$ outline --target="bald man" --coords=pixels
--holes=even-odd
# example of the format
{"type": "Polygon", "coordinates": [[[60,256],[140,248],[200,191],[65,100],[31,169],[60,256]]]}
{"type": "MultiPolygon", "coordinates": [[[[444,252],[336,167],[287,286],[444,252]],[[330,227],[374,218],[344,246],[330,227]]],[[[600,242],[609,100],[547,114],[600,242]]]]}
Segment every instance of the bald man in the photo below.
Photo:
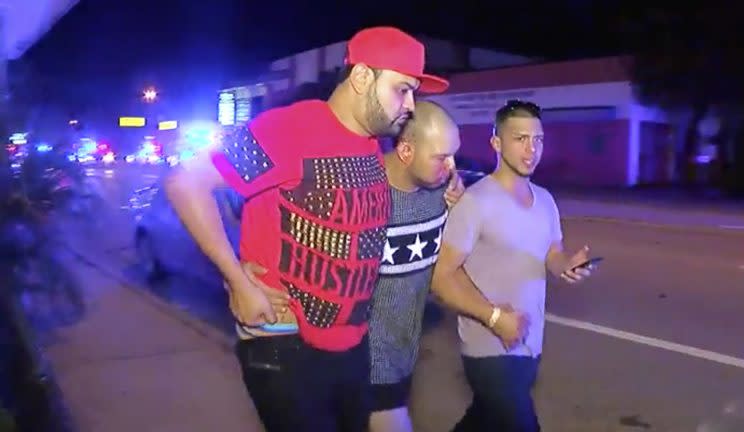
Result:
{"type": "Polygon", "coordinates": [[[387,238],[373,299],[369,327],[373,408],[370,425],[371,432],[385,432],[412,431],[407,406],[412,374],[418,352],[424,308],[429,291],[433,267],[437,259],[448,208],[462,195],[464,188],[454,169],[454,156],[460,146],[459,130],[452,118],[439,106],[431,102],[420,101],[416,103],[413,118],[407,122],[393,149],[385,154],[384,163],[392,195],[392,215],[387,228],[387,238]]]}
{"type": "MultiPolygon", "coordinates": [[[[393,149],[384,154],[384,163],[392,198],[392,213],[387,229],[387,239],[376,285],[372,298],[369,323],[372,411],[370,432],[407,432],[412,430],[407,405],[413,369],[418,351],[424,308],[429,291],[433,268],[438,255],[444,225],[449,208],[457,202],[464,192],[464,186],[455,169],[454,156],[460,146],[459,130],[452,118],[439,106],[431,102],[420,101],[415,104],[414,115],[406,124],[397,139],[393,149]]],[[[244,338],[280,336],[297,332],[296,319],[286,305],[286,295],[281,292],[272,290],[267,292],[277,314],[279,330],[266,332],[257,330],[244,338]]],[[[253,263],[244,263],[254,272],[261,273],[266,270],[253,263]]]]}

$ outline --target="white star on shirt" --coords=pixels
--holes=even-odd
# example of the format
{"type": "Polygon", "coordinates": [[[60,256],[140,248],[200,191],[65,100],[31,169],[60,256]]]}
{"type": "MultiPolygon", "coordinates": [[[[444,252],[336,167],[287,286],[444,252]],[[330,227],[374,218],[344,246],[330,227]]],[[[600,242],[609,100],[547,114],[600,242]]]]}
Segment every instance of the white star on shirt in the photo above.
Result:
{"type": "Polygon", "coordinates": [[[389,240],[387,240],[384,247],[384,252],[382,262],[388,262],[391,264],[395,264],[393,256],[395,252],[400,248],[398,247],[391,247],[389,240]]]}
{"type": "Polygon", "coordinates": [[[414,244],[406,246],[411,251],[411,255],[409,261],[413,261],[416,256],[423,259],[423,249],[427,246],[429,242],[421,242],[420,235],[417,234],[416,241],[414,244]]]}
{"type": "Polygon", "coordinates": [[[438,236],[434,239],[435,244],[436,242],[436,247],[434,253],[438,253],[440,249],[441,245],[443,230],[440,228],[438,232],[438,236]]]}

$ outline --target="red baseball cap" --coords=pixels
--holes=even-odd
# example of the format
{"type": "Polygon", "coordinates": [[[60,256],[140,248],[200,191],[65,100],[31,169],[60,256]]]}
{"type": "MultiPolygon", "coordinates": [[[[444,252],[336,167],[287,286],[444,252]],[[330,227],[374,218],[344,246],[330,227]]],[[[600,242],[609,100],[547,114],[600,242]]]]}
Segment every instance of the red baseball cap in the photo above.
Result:
{"type": "Polygon", "coordinates": [[[439,93],[445,91],[449,86],[449,82],[445,79],[424,73],[425,55],[425,48],[423,44],[408,34],[396,28],[390,27],[372,27],[360,31],[353,36],[348,43],[348,53],[344,63],[351,65],[362,63],[372,68],[391,70],[417,79],[421,82],[419,90],[423,93],[439,93]]]}

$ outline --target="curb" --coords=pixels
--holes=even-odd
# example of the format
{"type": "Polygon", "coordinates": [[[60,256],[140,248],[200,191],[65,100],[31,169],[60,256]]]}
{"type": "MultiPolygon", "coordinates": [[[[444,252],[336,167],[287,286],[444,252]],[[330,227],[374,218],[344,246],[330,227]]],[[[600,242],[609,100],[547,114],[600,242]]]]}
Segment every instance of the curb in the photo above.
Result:
{"type": "Polygon", "coordinates": [[[646,210],[650,209],[668,211],[679,213],[710,214],[721,216],[739,215],[744,211],[744,201],[740,204],[729,205],[724,203],[722,206],[715,203],[705,204],[692,204],[680,202],[672,202],[660,200],[637,200],[632,198],[624,197],[609,198],[607,197],[601,198],[562,196],[559,194],[554,194],[555,200],[559,207],[564,203],[577,203],[589,205],[608,206],[612,207],[616,206],[629,207],[646,210]]]}
{"type": "Polygon", "coordinates": [[[650,222],[640,219],[617,218],[597,216],[587,216],[572,215],[568,216],[561,216],[561,220],[622,224],[676,231],[695,232],[720,235],[723,234],[744,235],[744,225],[701,225],[677,223],[666,223],[650,222]]]}

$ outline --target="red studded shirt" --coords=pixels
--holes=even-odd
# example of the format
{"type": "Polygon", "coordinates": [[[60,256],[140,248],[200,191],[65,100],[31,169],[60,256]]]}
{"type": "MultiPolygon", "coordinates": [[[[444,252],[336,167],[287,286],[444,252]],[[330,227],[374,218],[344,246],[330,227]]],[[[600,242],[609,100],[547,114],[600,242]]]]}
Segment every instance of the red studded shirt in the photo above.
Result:
{"type": "Polygon", "coordinates": [[[386,238],[385,230],[391,211],[391,200],[379,145],[376,139],[356,135],[343,126],[324,101],[305,101],[263,113],[247,127],[226,138],[219,151],[213,152],[212,161],[228,184],[246,197],[241,220],[240,256],[243,261],[255,262],[269,269],[263,280],[271,286],[288,291],[291,297],[290,306],[297,318],[300,335],[305,342],[319,349],[331,351],[344,351],[358,345],[367,331],[370,301],[377,277],[386,238]]]}

